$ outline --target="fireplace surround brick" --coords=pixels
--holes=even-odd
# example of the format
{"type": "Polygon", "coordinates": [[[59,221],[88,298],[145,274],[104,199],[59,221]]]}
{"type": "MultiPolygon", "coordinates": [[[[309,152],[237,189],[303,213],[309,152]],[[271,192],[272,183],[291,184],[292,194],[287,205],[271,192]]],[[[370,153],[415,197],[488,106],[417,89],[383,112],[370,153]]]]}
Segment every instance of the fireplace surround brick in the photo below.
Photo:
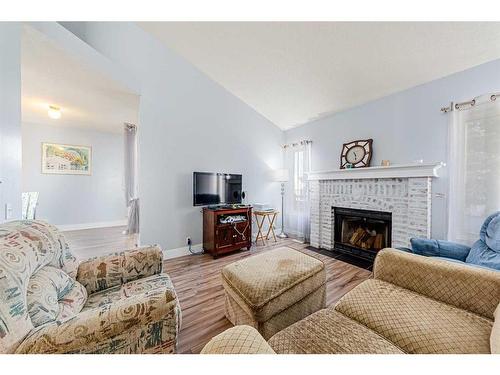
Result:
{"type": "Polygon", "coordinates": [[[309,182],[311,203],[310,219],[311,225],[311,246],[330,250],[334,248],[333,240],[333,231],[335,220],[332,207],[339,207],[392,212],[392,247],[408,247],[410,237],[429,237],[431,228],[431,177],[410,177],[408,178],[340,179],[330,180],[314,180],[309,182]]]}

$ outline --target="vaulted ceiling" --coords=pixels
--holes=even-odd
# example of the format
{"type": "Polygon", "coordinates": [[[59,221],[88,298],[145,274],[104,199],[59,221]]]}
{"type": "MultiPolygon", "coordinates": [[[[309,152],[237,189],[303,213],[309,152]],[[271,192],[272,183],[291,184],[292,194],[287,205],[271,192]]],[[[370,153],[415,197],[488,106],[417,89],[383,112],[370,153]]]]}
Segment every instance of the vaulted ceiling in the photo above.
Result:
{"type": "Polygon", "coordinates": [[[45,124],[60,127],[66,127],[89,128],[101,131],[119,133],[123,132],[123,122],[137,123],[139,103],[139,96],[128,91],[119,84],[94,69],[87,66],[35,29],[25,25],[23,30],[21,75],[22,87],[22,119],[24,123],[45,124]],[[59,120],[51,120],[47,114],[49,105],[54,105],[61,108],[62,116],[59,120]]]}
{"type": "Polygon", "coordinates": [[[465,23],[440,22],[436,23],[424,22],[393,23],[387,22],[277,22],[250,23],[192,22],[156,22],[139,24],[142,28],[151,33],[210,77],[281,128],[287,129],[326,115],[346,109],[495,59],[500,58],[500,23],[469,22],[465,23]]]}

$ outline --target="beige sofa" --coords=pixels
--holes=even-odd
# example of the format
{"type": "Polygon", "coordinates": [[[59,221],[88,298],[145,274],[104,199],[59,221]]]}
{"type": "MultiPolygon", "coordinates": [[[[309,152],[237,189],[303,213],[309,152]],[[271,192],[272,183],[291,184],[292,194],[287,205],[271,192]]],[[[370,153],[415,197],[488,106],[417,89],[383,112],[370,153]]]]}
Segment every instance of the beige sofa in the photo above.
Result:
{"type": "Polygon", "coordinates": [[[377,353],[500,353],[500,307],[500,272],[492,271],[420,256],[393,249],[384,249],[377,256],[374,267],[374,278],[362,283],[344,296],[337,304],[317,312],[277,333],[267,343],[252,327],[238,326],[230,329],[215,337],[205,346],[202,353],[342,353],[346,354],[377,353]]]}
{"type": "Polygon", "coordinates": [[[180,309],[176,294],[168,275],[162,273],[162,251],[156,246],[139,248],[109,255],[79,263],[70,251],[62,234],[53,226],[41,221],[17,221],[0,225],[0,353],[175,353],[181,316],[180,309]]]}

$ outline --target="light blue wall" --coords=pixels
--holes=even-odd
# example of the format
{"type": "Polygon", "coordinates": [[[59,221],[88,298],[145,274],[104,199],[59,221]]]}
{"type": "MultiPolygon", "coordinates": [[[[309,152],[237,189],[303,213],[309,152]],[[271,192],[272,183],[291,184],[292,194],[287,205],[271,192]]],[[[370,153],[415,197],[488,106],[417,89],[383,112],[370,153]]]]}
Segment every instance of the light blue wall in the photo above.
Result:
{"type": "Polygon", "coordinates": [[[101,132],[91,129],[82,129],[43,124],[22,123],[23,164],[23,179],[22,183],[23,191],[39,191],[39,205],[37,209],[37,218],[42,219],[59,226],[71,226],[85,224],[125,222],[126,216],[126,210],[124,192],[124,151],[123,134],[101,132]],[[92,148],[92,168],[91,175],[67,175],[41,174],[41,142],[69,144],[89,146],[92,148]]]}
{"type": "MultiPolygon", "coordinates": [[[[329,170],[338,168],[342,144],[350,140],[374,138],[374,150],[372,165],[380,165],[382,159],[389,159],[392,164],[406,164],[422,158],[426,162],[447,162],[447,128],[449,116],[440,112],[441,107],[449,105],[450,101],[460,102],[485,93],[500,91],[500,59],[489,63],[382,98],[287,131],[284,136],[287,142],[310,138],[313,142],[312,151],[312,169],[317,170],[329,170]]],[[[432,236],[438,238],[446,238],[447,215],[446,198],[436,198],[435,193],[447,193],[448,187],[447,170],[443,169],[441,178],[436,179],[433,185],[432,236]]]]}
{"type": "Polygon", "coordinates": [[[199,208],[192,207],[192,171],[204,171],[242,173],[244,189],[247,193],[247,202],[267,202],[278,206],[280,202],[280,186],[270,180],[270,171],[281,166],[280,146],[285,138],[282,131],[252,109],[167,48],[133,23],[92,23],[81,33],[89,44],[116,63],[129,70],[141,83],[141,97],[139,119],[139,193],[141,201],[141,243],[159,243],[165,250],[185,246],[187,236],[192,238],[194,244],[202,242],[202,217],[199,208]]]}
{"type": "Polygon", "coordinates": [[[6,220],[5,209],[7,203],[11,208],[11,215],[8,219],[19,219],[21,215],[21,92],[21,25],[16,22],[1,22],[0,27],[0,182],[0,222],[6,220]]]}
{"type": "MultiPolygon", "coordinates": [[[[422,158],[426,162],[446,161],[447,117],[438,110],[452,101],[461,101],[488,92],[500,90],[500,61],[491,62],[321,119],[283,133],[269,122],[163,45],[132,23],[89,23],[77,25],[77,33],[101,53],[129,71],[141,82],[141,96],[139,146],[140,150],[140,192],[142,200],[141,223],[143,242],[158,242],[167,249],[182,246],[187,236],[192,236],[194,243],[201,242],[201,217],[197,209],[191,207],[191,171],[196,170],[239,172],[244,174],[244,183],[251,202],[262,201],[279,206],[279,187],[270,181],[268,175],[269,170],[280,166],[279,145],[284,139],[288,142],[305,138],[313,140],[313,169],[338,169],[340,149],[344,142],[360,138],[374,138],[374,165],[379,165],[382,159],[389,159],[394,164],[406,164],[422,158]]],[[[436,193],[448,193],[447,172],[445,168],[433,186],[432,236],[443,239],[446,234],[446,198],[435,197],[436,193]]]]}

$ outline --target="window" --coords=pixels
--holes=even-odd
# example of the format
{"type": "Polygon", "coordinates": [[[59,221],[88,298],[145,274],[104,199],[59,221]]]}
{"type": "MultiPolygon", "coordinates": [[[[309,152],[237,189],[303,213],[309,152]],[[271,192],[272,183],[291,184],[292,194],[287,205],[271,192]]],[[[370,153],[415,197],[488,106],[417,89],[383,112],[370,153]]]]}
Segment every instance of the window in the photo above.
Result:
{"type": "Polygon", "coordinates": [[[294,187],[294,200],[299,201],[303,200],[304,196],[304,150],[295,150],[294,153],[294,171],[293,175],[294,187]]]}
{"type": "Polygon", "coordinates": [[[450,126],[450,149],[449,160],[450,170],[449,219],[449,239],[471,245],[478,237],[479,231],[485,218],[496,211],[500,210],[500,105],[497,101],[491,100],[492,96],[488,95],[483,98],[477,98],[474,105],[454,111],[452,124],[450,126]]]}
{"type": "Polygon", "coordinates": [[[311,169],[311,141],[303,141],[289,145],[284,148],[284,166],[289,171],[290,177],[286,191],[285,216],[286,228],[286,232],[298,239],[305,241],[309,238],[309,200],[307,174],[311,169]]]}

